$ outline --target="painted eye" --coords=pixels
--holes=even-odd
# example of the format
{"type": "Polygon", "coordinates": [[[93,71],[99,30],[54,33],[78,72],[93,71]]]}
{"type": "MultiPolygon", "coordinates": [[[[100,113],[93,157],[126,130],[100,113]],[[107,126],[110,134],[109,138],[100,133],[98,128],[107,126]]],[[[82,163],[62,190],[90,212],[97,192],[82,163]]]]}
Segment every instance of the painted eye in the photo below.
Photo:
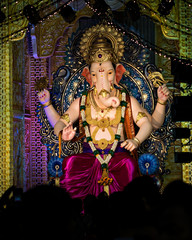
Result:
{"type": "Polygon", "coordinates": [[[96,74],[92,74],[93,77],[97,75],[96,74]]]}
{"type": "Polygon", "coordinates": [[[111,74],[110,75],[114,72],[111,71],[107,74],[111,74]]]}

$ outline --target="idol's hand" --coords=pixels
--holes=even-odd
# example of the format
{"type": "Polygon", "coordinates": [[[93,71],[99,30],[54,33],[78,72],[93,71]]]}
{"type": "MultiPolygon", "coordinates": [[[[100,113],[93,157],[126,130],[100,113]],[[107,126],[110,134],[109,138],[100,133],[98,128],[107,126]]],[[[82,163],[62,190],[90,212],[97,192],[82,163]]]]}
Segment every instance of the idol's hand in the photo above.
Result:
{"type": "Polygon", "coordinates": [[[44,89],[44,90],[40,92],[37,94],[39,98],[39,100],[41,104],[45,104],[46,102],[50,101],[50,94],[48,90],[44,89]]]}
{"type": "Polygon", "coordinates": [[[74,130],[71,122],[69,124],[65,126],[62,132],[62,139],[65,141],[69,141],[73,139],[75,135],[77,129],[75,127],[74,130]]]}
{"type": "Polygon", "coordinates": [[[166,102],[168,100],[170,93],[170,91],[167,87],[165,83],[164,85],[160,86],[157,91],[158,99],[163,102],[166,102]]]}
{"type": "Polygon", "coordinates": [[[134,140],[132,139],[129,139],[125,140],[122,144],[121,142],[121,147],[123,147],[128,150],[131,151],[132,151],[137,148],[138,148],[139,144],[134,140]]]}

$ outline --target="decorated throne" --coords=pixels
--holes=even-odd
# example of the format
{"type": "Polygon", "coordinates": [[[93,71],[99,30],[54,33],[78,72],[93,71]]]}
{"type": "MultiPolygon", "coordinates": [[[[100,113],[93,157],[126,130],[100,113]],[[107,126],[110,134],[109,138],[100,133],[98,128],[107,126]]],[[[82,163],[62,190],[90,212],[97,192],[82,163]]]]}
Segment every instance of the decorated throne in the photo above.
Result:
{"type": "MultiPolygon", "coordinates": [[[[166,82],[161,78],[155,77],[151,77],[151,73],[159,71],[156,66],[149,63],[149,57],[148,50],[144,46],[140,38],[132,32],[130,32],[124,36],[125,46],[124,58],[121,62],[126,70],[123,77],[120,82],[121,86],[126,89],[129,94],[135,97],[142,106],[151,114],[153,113],[157,100],[157,88],[166,82]]],[[[53,85],[51,91],[51,100],[54,107],[61,116],[68,109],[70,105],[76,98],[81,97],[83,91],[90,88],[89,84],[81,74],[83,69],[86,65],[80,53],[79,46],[83,31],[77,31],[70,38],[66,47],[65,65],[59,67],[53,76],[53,85]]],[[[142,174],[153,174],[153,169],[158,168],[157,174],[162,180],[162,176],[169,173],[169,169],[165,169],[165,160],[168,148],[172,139],[172,131],[173,125],[171,121],[171,111],[170,113],[172,99],[170,98],[166,107],[166,115],[164,123],[162,127],[156,131],[153,131],[149,138],[141,144],[138,150],[139,156],[145,156],[140,163],[140,169],[142,174]]],[[[50,155],[48,162],[48,170],[50,178],[57,181],[62,175],[62,162],[64,158],[70,155],[82,152],[82,139],[78,140],[80,134],[78,126],[80,125],[76,122],[77,132],[76,141],[62,142],[61,145],[61,152],[59,155],[59,139],[55,136],[54,131],[48,120],[43,108],[40,104],[37,109],[37,115],[42,127],[40,133],[42,137],[42,143],[46,145],[50,155]]]]}

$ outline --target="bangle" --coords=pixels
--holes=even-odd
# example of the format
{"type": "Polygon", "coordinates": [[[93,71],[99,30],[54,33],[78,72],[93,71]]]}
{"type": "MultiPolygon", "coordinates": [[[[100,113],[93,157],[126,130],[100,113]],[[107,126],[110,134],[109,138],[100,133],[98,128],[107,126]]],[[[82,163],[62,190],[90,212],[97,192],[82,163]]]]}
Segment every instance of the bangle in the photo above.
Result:
{"type": "Polygon", "coordinates": [[[158,99],[157,102],[158,103],[162,105],[166,105],[167,103],[167,101],[163,102],[162,101],[158,99]]]}
{"type": "Polygon", "coordinates": [[[137,142],[138,146],[141,144],[138,138],[134,137],[133,140],[137,142]]]}
{"type": "Polygon", "coordinates": [[[46,108],[52,104],[53,103],[49,100],[49,101],[44,103],[43,105],[42,103],[43,108],[46,108]]]}

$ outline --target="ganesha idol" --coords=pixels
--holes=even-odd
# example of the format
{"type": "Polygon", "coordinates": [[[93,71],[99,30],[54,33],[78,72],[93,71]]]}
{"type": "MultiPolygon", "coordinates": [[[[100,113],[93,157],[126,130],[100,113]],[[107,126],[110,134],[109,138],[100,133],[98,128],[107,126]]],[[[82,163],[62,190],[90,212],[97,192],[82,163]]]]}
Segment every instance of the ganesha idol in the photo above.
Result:
{"type": "Polygon", "coordinates": [[[119,85],[120,80],[125,72],[124,66],[120,63],[124,50],[124,44],[122,34],[115,35],[109,32],[97,30],[100,28],[91,27],[83,36],[80,45],[80,51],[87,65],[83,70],[82,74],[90,85],[90,89],[84,92],[80,98],[76,98],[71,104],[67,111],[61,117],[51,104],[49,91],[45,89],[38,93],[39,99],[44,108],[45,112],[50,123],[54,128],[54,132],[57,136],[61,136],[62,141],[70,141],[74,139],[76,134],[76,130],[73,126],[76,121],[79,120],[83,139],[83,152],[63,158],[63,175],[60,180],[60,186],[66,189],[73,198],[79,198],[84,199],[88,194],[97,195],[105,190],[108,194],[118,191],[122,191],[126,185],[140,174],[137,161],[137,149],[141,143],[149,137],[153,129],[157,129],[163,124],[165,113],[166,102],[169,97],[169,91],[165,84],[161,86],[157,90],[158,100],[154,111],[151,116],[139,103],[134,97],[129,95],[124,88],[119,85]],[[134,123],[138,126],[138,130],[135,135],[134,123]]]}

